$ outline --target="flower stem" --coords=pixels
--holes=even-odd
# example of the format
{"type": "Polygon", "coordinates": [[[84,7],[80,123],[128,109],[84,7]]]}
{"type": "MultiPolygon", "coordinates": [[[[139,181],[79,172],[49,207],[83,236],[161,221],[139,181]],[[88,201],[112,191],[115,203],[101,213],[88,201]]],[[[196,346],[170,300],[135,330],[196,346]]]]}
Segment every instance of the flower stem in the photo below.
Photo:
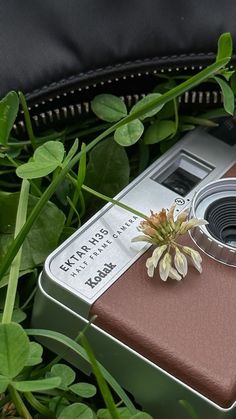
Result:
{"type": "Polygon", "coordinates": [[[52,412],[35,398],[33,394],[30,392],[26,392],[25,391],[24,396],[28,402],[29,402],[32,407],[45,417],[53,418],[54,417],[53,412],[52,412]]]}
{"type": "Polygon", "coordinates": [[[25,419],[32,419],[32,417],[29,412],[24,403],[20,395],[16,389],[11,385],[9,385],[8,388],[9,392],[11,396],[12,401],[14,404],[17,410],[18,414],[22,416],[25,419]]]}
{"type": "MultiPolygon", "coordinates": [[[[9,279],[6,298],[4,306],[3,316],[2,319],[2,323],[10,323],[11,321],[14,308],[15,298],[17,289],[18,281],[20,266],[21,261],[22,247],[21,247],[15,257],[11,266],[9,275],[9,279]]],[[[25,224],[27,213],[28,204],[29,190],[30,185],[28,180],[23,180],[20,193],[19,201],[16,218],[15,230],[14,237],[16,237],[24,224],[25,224]]]]}
{"type": "MultiPolygon", "coordinates": [[[[137,210],[115,199],[109,197],[101,193],[100,193],[85,185],[82,185],[82,189],[99,198],[103,199],[104,201],[112,203],[114,205],[121,207],[121,208],[134,214],[135,215],[144,219],[148,219],[148,217],[144,214],[137,210]]],[[[74,182],[74,179],[70,177],[70,180],[74,182]]]]}

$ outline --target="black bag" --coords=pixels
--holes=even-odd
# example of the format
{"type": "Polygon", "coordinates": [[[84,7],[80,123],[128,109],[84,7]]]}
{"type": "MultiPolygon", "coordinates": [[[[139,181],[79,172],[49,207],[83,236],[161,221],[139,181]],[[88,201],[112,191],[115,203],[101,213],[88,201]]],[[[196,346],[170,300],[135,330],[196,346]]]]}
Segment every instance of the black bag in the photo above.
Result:
{"type": "Polygon", "coordinates": [[[26,94],[35,124],[40,125],[39,118],[45,124],[54,122],[60,118],[75,117],[88,110],[90,99],[100,92],[109,92],[127,96],[150,92],[156,81],[155,73],[178,72],[185,74],[197,70],[213,61],[219,35],[228,30],[236,40],[236,2],[227,0],[223,2],[218,0],[192,1],[148,0],[144,2],[140,0],[118,1],[109,2],[104,0],[59,0],[35,1],[5,0],[1,5],[1,27],[0,48],[1,62],[0,95],[4,95],[9,90],[21,90],[26,94]]]}

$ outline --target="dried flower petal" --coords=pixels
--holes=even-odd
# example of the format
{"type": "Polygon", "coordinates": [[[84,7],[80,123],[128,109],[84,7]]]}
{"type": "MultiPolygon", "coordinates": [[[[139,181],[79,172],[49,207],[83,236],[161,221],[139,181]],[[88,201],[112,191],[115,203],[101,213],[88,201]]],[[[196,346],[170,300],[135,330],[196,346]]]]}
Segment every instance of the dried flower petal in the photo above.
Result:
{"type": "Polygon", "coordinates": [[[146,262],[147,272],[149,277],[153,277],[155,268],[152,261],[152,258],[151,257],[147,259],[146,262]]]}
{"type": "Polygon", "coordinates": [[[176,205],[177,204],[173,203],[170,208],[167,214],[167,220],[170,221],[170,220],[174,221],[174,210],[175,212],[176,205]]]}
{"type": "Polygon", "coordinates": [[[194,218],[187,221],[183,222],[179,230],[179,232],[182,236],[184,234],[191,229],[196,227],[199,226],[208,224],[208,222],[207,221],[203,219],[198,219],[194,218]]]}
{"type": "Polygon", "coordinates": [[[190,211],[186,210],[182,212],[178,215],[177,220],[177,222],[181,222],[181,223],[186,221],[188,218],[189,212],[190,211]]]}
{"type": "Polygon", "coordinates": [[[149,277],[153,277],[155,268],[156,268],[159,261],[161,257],[167,248],[166,244],[161,246],[154,249],[154,250],[151,257],[147,259],[146,264],[148,275],[149,277]]]}
{"type": "Polygon", "coordinates": [[[152,241],[149,237],[144,235],[139,235],[141,236],[137,236],[133,238],[132,238],[131,242],[138,242],[143,241],[147,242],[152,243],[152,241]]]}
{"type": "Polygon", "coordinates": [[[163,281],[166,281],[169,275],[169,271],[170,273],[172,259],[170,254],[167,252],[161,260],[159,266],[159,272],[160,276],[163,281]]]}
{"type": "Polygon", "coordinates": [[[169,272],[169,277],[172,279],[176,279],[174,280],[180,281],[182,278],[180,274],[179,276],[179,274],[175,268],[171,267],[170,271],[169,272]]]}
{"type": "Polygon", "coordinates": [[[167,248],[167,245],[163,245],[161,246],[156,248],[153,252],[152,257],[154,268],[156,268],[159,261],[164,252],[167,248]]]}
{"type": "Polygon", "coordinates": [[[181,252],[180,251],[178,247],[176,245],[175,252],[174,263],[177,270],[184,278],[186,276],[188,267],[187,260],[186,256],[181,252]]]}
{"type": "Polygon", "coordinates": [[[195,250],[189,247],[185,246],[183,246],[182,250],[188,255],[190,256],[196,269],[201,273],[202,273],[202,268],[201,264],[202,260],[201,256],[198,251],[195,250]]]}

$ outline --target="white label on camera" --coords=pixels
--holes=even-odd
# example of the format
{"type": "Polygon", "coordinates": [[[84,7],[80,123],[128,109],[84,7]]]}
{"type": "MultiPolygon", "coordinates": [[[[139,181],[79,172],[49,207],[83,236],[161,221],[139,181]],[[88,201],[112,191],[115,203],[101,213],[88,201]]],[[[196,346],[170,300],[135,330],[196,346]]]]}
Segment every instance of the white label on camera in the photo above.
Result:
{"type": "Polygon", "coordinates": [[[137,228],[141,220],[138,216],[123,210],[117,207],[113,207],[87,229],[82,232],[74,241],[50,261],[50,272],[62,283],[68,288],[80,295],[82,299],[90,303],[95,301],[140,255],[148,246],[144,242],[138,243],[132,243],[131,239],[139,234],[137,228]]]}

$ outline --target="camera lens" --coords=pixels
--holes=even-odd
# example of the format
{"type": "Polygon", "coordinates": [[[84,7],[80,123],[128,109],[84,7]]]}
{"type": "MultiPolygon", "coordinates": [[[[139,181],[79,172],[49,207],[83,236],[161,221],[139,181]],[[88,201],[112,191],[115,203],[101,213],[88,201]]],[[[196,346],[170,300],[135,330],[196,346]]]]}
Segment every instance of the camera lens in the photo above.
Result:
{"type": "Polygon", "coordinates": [[[225,243],[231,246],[236,248],[236,226],[229,226],[222,230],[222,238],[225,243]]]}
{"type": "Polygon", "coordinates": [[[210,205],[209,206],[206,211],[205,217],[208,222],[207,228],[211,235],[221,242],[233,247],[236,247],[236,197],[225,197],[217,200],[210,205]]]}
{"type": "Polygon", "coordinates": [[[190,235],[194,241],[206,254],[224,264],[236,267],[236,178],[223,178],[203,186],[196,194],[191,205],[191,217],[202,219],[203,218],[207,220],[208,224],[196,228],[190,231],[190,235]]]}

